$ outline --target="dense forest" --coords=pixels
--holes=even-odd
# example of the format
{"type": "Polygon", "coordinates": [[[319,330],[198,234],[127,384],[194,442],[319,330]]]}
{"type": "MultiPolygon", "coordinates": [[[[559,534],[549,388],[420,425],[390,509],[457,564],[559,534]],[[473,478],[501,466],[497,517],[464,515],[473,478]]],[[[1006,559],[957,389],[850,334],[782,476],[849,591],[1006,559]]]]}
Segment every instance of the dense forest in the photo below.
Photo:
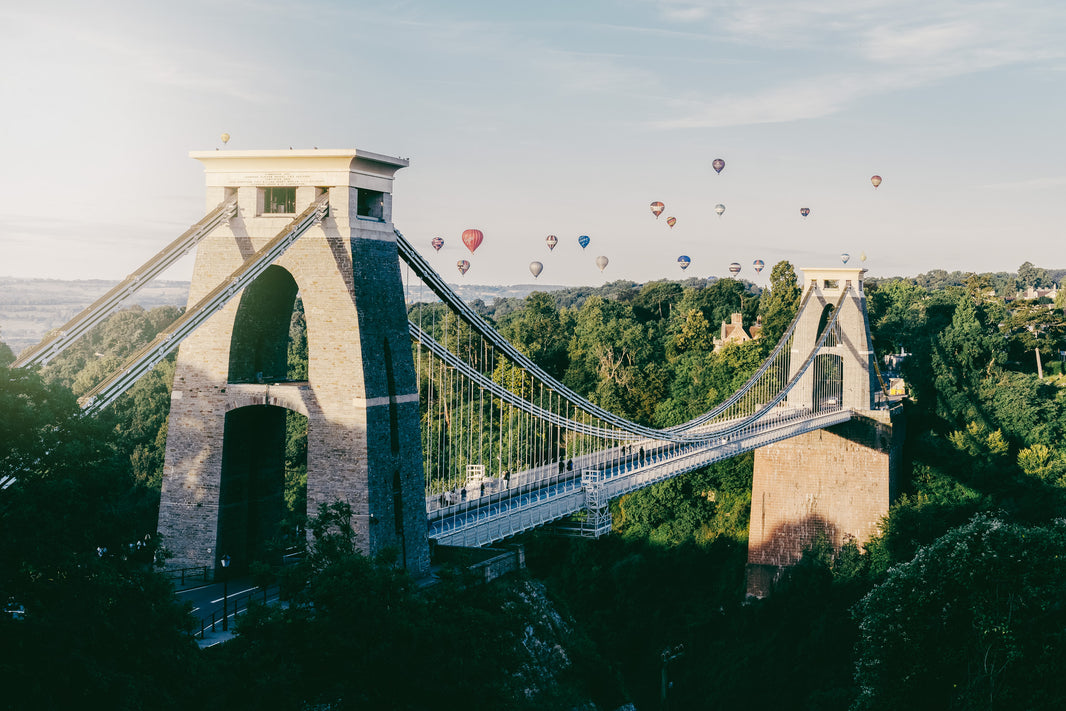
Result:
{"type": "MultiPolygon", "coordinates": [[[[882,534],[862,547],[816,544],[767,600],[744,600],[744,577],[753,457],[748,454],[626,496],[612,504],[615,532],[597,541],[526,535],[527,572],[490,585],[476,585],[457,566],[425,590],[384,561],[363,558],[346,532],[343,504],[309,513],[307,550],[299,565],[260,574],[280,581],[289,606],[256,609],[241,619],[235,640],[201,652],[191,637],[191,621],[153,562],[165,562],[165,543],[154,536],[173,360],[167,359],[99,417],[82,418],[75,400],[178,314],[172,306],[118,312],[46,368],[11,370],[12,350],[0,344],[0,567],[0,670],[8,681],[0,708],[170,708],[212,700],[227,708],[454,708],[592,708],[658,708],[666,679],[668,708],[729,709],[1057,708],[1066,691],[1066,607],[1066,382],[1060,352],[1066,349],[1065,291],[1055,302],[1002,299],[1028,286],[1048,286],[1064,275],[1025,263],[1016,273],[966,274],[942,272],[865,283],[877,356],[905,352],[900,371],[910,390],[903,492],[883,522],[882,534]],[[530,630],[551,616],[568,653],[549,681],[529,663],[530,630]],[[552,614],[528,604],[536,589],[552,602],[552,614]]],[[[774,266],[769,290],[734,280],[610,284],[475,304],[481,314],[543,368],[608,410],[657,427],[678,424],[727,397],[762,361],[795,314],[800,290],[791,264],[774,266]],[[734,311],[763,324],[762,338],[712,352],[712,337],[734,311]]],[[[289,451],[289,509],[300,517],[301,451],[289,451]]],[[[293,316],[289,377],[303,378],[300,311],[293,316]]]]}

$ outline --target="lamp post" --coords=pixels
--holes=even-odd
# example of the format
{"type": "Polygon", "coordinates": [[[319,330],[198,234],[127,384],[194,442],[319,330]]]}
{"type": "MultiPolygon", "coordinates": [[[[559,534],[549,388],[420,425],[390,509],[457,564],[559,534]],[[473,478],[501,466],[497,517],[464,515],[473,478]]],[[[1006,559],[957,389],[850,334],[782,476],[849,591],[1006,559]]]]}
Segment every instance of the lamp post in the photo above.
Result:
{"type": "Polygon", "coordinates": [[[223,571],[222,575],[224,588],[223,607],[223,631],[228,631],[228,570],[231,560],[229,556],[225,555],[219,560],[223,571]]]}

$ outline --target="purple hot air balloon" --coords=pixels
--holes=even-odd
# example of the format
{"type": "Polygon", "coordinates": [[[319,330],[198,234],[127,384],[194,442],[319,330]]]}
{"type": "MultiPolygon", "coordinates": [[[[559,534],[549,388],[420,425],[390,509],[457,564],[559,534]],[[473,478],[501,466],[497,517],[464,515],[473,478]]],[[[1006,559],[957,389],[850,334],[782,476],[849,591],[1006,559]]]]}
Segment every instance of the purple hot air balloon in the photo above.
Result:
{"type": "Polygon", "coordinates": [[[558,238],[554,235],[550,235],[546,237],[546,243],[550,251],[554,250],[554,249],[558,242],[558,238]]]}
{"type": "Polygon", "coordinates": [[[689,267],[691,260],[687,255],[682,255],[678,257],[677,261],[680,267],[684,271],[689,267]]]}
{"type": "Polygon", "coordinates": [[[712,161],[712,166],[716,172],[716,173],[720,174],[725,166],[725,162],[722,158],[717,158],[712,161]]]}
{"type": "Polygon", "coordinates": [[[431,240],[431,244],[434,249],[439,252],[439,251],[444,245],[444,241],[441,237],[437,236],[431,240]]]}

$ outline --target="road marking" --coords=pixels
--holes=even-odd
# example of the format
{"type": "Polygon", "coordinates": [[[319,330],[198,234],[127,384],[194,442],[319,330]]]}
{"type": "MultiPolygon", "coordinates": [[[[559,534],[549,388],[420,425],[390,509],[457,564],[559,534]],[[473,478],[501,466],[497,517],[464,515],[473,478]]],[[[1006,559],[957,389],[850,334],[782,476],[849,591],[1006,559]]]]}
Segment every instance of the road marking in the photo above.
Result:
{"type": "MultiPolygon", "coordinates": [[[[252,588],[248,588],[243,590],[228,594],[229,599],[230,598],[244,594],[258,589],[260,589],[254,586],[252,588]]],[[[223,601],[227,597],[221,597],[211,601],[213,604],[218,603],[223,601]]]]}

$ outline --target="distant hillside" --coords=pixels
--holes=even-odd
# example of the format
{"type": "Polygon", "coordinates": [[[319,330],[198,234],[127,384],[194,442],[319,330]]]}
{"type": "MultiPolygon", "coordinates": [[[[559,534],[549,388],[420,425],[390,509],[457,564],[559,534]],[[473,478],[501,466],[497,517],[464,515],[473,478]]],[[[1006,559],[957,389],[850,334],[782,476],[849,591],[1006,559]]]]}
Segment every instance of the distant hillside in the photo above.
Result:
{"type": "MultiPolygon", "coordinates": [[[[119,282],[108,280],[65,280],[0,277],[0,340],[8,344],[16,354],[23,349],[39,342],[49,330],[57,329],[119,282]]],[[[452,288],[465,300],[469,302],[479,299],[490,305],[497,299],[524,298],[533,291],[555,291],[567,288],[559,285],[535,284],[504,286],[453,284],[452,288]]],[[[138,304],[146,309],[164,305],[184,306],[187,300],[189,283],[185,281],[158,281],[148,285],[123,306],[138,304]]],[[[426,288],[422,299],[429,300],[436,297],[426,288]]],[[[419,295],[415,291],[409,296],[417,301],[419,295]]]]}
{"type": "MultiPolygon", "coordinates": [[[[8,344],[16,354],[25,348],[37,344],[48,331],[59,327],[113,287],[118,281],[102,280],[65,280],[0,277],[0,340],[8,344]]],[[[185,306],[189,284],[183,281],[158,281],[148,285],[124,306],[138,304],[147,309],[163,305],[185,306]]]]}

